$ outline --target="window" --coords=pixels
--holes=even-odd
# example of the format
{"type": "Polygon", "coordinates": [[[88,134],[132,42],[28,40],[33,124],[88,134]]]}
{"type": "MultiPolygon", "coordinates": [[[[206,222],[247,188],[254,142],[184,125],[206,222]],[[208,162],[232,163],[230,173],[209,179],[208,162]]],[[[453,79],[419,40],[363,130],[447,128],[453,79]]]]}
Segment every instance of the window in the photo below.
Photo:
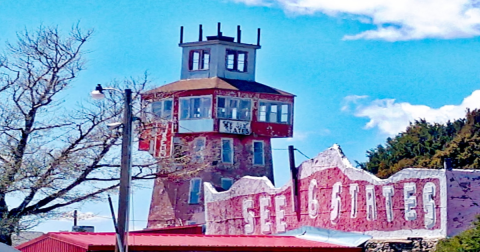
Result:
{"type": "Polygon", "coordinates": [[[281,107],[280,122],[283,123],[288,123],[289,121],[289,105],[287,104],[282,104],[281,107]]]}
{"type": "Polygon", "coordinates": [[[274,104],[271,104],[270,107],[269,121],[272,122],[277,122],[278,116],[277,109],[278,105],[274,104]]]}
{"type": "Polygon", "coordinates": [[[258,121],[265,122],[279,123],[290,124],[291,120],[291,105],[286,103],[277,102],[271,101],[260,101],[258,112],[258,121]]]}
{"type": "Polygon", "coordinates": [[[229,188],[231,187],[233,183],[233,179],[231,178],[221,178],[221,188],[225,190],[231,189],[229,188]]]}
{"type": "Polygon", "coordinates": [[[228,138],[228,139],[223,138],[222,140],[221,138],[221,154],[222,162],[225,163],[233,163],[233,139],[228,138]]]}
{"type": "Polygon", "coordinates": [[[190,180],[189,198],[188,203],[191,204],[198,204],[200,203],[201,183],[202,182],[201,178],[194,178],[190,180]]]}
{"type": "Polygon", "coordinates": [[[192,162],[197,163],[202,163],[204,160],[204,154],[203,152],[205,148],[205,144],[206,140],[204,137],[198,137],[200,138],[196,138],[193,142],[193,149],[192,162]]]}
{"type": "Polygon", "coordinates": [[[247,52],[228,49],[226,51],[226,68],[231,71],[246,72],[247,70],[247,52]]]}
{"type": "Polygon", "coordinates": [[[185,145],[180,137],[173,137],[173,143],[172,156],[174,160],[174,162],[178,164],[186,162],[185,161],[185,160],[187,153],[185,145]]]}
{"type": "Polygon", "coordinates": [[[264,165],[264,145],[263,141],[253,141],[253,164],[256,165],[264,165]]]}
{"type": "Polygon", "coordinates": [[[189,70],[194,70],[192,71],[199,70],[205,70],[209,69],[209,66],[210,54],[209,50],[192,50],[190,51],[189,62],[189,70]]]}
{"type": "Polygon", "coordinates": [[[198,119],[207,118],[211,118],[211,96],[204,96],[202,97],[196,97],[180,98],[180,120],[198,119]]]}
{"type": "Polygon", "coordinates": [[[245,99],[229,97],[218,97],[217,102],[217,116],[218,118],[238,120],[247,121],[251,120],[251,99],[245,99]]]}
{"type": "Polygon", "coordinates": [[[155,120],[159,120],[163,119],[166,120],[170,120],[172,116],[172,106],[173,102],[172,99],[164,99],[166,100],[156,101],[151,103],[151,112],[153,115],[155,120]]]}

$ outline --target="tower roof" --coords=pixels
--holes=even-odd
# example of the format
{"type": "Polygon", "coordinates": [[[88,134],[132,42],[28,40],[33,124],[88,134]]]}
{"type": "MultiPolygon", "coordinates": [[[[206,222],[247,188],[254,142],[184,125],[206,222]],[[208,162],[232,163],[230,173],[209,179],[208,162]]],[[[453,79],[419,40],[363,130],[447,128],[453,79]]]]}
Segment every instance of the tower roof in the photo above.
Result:
{"type": "Polygon", "coordinates": [[[216,89],[233,90],[249,92],[273,94],[287,96],[294,96],[293,94],[277,89],[271,87],[254,81],[250,81],[233,79],[229,79],[217,77],[210,77],[212,78],[190,79],[181,80],[168,84],[159,87],[145,92],[144,94],[151,94],[161,92],[170,92],[191,90],[212,89],[216,89]]]}

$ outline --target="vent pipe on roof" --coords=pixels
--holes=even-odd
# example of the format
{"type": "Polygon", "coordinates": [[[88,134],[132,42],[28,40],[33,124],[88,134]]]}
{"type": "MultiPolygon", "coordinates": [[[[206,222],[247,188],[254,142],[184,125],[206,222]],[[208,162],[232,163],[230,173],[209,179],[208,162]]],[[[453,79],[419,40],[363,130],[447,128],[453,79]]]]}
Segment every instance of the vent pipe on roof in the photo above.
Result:
{"type": "Polygon", "coordinates": [[[260,46],[260,30],[261,32],[260,28],[258,28],[257,33],[257,45],[260,46]]]}
{"type": "Polygon", "coordinates": [[[199,27],[199,41],[202,41],[203,39],[203,33],[202,24],[200,24],[199,27]]]}
{"type": "Polygon", "coordinates": [[[73,215],[74,222],[73,225],[76,226],[77,226],[77,210],[74,210],[73,215]]]}
{"type": "Polygon", "coordinates": [[[183,42],[183,34],[184,28],[182,25],[180,28],[180,44],[184,43],[183,42]]]}
{"type": "Polygon", "coordinates": [[[240,43],[241,43],[241,32],[240,25],[238,25],[237,28],[237,42],[240,43]]]}

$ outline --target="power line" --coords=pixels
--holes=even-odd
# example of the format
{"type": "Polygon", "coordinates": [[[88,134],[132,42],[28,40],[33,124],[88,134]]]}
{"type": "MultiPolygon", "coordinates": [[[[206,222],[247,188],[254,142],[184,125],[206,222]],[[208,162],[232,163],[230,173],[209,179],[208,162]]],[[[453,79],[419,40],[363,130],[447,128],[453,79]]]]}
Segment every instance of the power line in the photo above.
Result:
{"type": "Polygon", "coordinates": [[[304,154],[304,153],[299,150],[300,149],[295,148],[294,150],[298,151],[299,153],[308,159],[311,159],[309,157],[304,154]]]}
{"type": "MultiPolygon", "coordinates": [[[[297,148],[293,149],[299,152],[299,153],[308,159],[312,159],[306,155],[298,149],[297,148]]],[[[274,148],[274,149],[271,150],[287,150],[289,149],[285,149],[274,148]]]]}

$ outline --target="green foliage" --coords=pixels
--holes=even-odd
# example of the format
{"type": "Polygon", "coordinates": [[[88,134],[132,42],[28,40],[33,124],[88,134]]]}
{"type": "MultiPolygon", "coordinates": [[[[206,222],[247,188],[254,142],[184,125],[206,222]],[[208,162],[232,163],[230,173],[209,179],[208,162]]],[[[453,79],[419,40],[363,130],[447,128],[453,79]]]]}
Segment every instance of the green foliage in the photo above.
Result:
{"type": "Polygon", "coordinates": [[[480,251],[480,217],[477,217],[477,220],[473,224],[473,228],[465,231],[456,236],[442,240],[438,244],[436,248],[436,252],[476,252],[480,251]]]}
{"type": "Polygon", "coordinates": [[[474,110],[472,111],[467,111],[466,118],[459,119],[445,124],[429,123],[425,119],[418,120],[410,124],[406,131],[399,134],[394,138],[388,138],[385,146],[380,145],[373,149],[367,151],[368,162],[363,163],[357,163],[359,167],[373,173],[382,178],[385,178],[399,171],[404,168],[412,167],[423,168],[442,168],[444,159],[449,157],[452,161],[452,165],[456,168],[473,168],[480,167],[480,110],[474,110]]]}

